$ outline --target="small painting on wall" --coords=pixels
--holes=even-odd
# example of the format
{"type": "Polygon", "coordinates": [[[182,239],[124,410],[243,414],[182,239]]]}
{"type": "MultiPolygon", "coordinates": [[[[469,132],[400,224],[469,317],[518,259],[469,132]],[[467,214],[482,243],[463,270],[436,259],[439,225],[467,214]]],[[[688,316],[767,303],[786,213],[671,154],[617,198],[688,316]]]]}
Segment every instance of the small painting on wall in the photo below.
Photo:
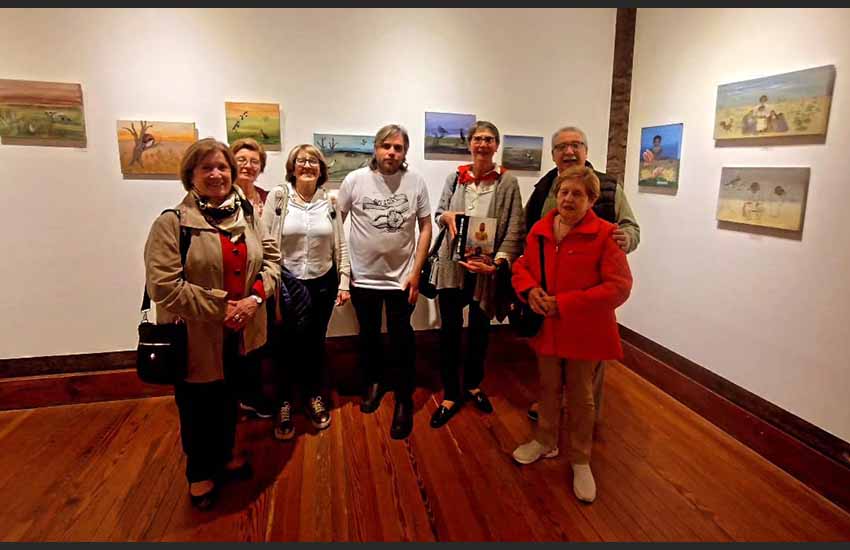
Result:
{"type": "Polygon", "coordinates": [[[432,112],[425,112],[425,158],[437,160],[467,159],[469,155],[467,130],[476,120],[476,115],[432,112]]]}
{"type": "Polygon", "coordinates": [[[836,72],[834,66],[830,65],[718,86],[714,139],[723,140],[782,137],[787,136],[826,136],[827,126],[836,72]]]}
{"type": "Polygon", "coordinates": [[[799,232],[802,228],[810,173],[809,167],[753,168],[722,167],[722,171],[716,220],[799,232]]]}
{"type": "Polygon", "coordinates": [[[678,189],[683,123],[659,126],[655,126],[642,128],[640,149],[641,153],[639,165],[639,186],[674,189],[678,189]]]}
{"type": "Polygon", "coordinates": [[[86,135],[81,84],[0,79],[0,138],[4,144],[49,145],[86,147],[86,135]]]}
{"type": "Polygon", "coordinates": [[[521,171],[539,171],[541,167],[543,142],[543,137],[529,136],[504,135],[502,158],[502,165],[506,168],[521,171]]]}
{"type": "Polygon", "coordinates": [[[341,182],[349,172],[367,166],[374,152],[374,136],[333,134],[314,133],[314,145],[321,150],[328,164],[328,182],[341,182]]]}
{"type": "Polygon", "coordinates": [[[242,138],[253,138],[267,150],[274,151],[281,151],[280,108],[279,104],[266,103],[225,102],[228,144],[242,138]]]}
{"type": "Polygon", "coordinates": [[[197,132],[194,123],[168,122],[137,120],[118,120],[117,127],[118,147],[122,174],[127,178],[140,177],[157,177],[163,179],[178,179],[180,162],[187,148],[197,140],[197,132]]]}

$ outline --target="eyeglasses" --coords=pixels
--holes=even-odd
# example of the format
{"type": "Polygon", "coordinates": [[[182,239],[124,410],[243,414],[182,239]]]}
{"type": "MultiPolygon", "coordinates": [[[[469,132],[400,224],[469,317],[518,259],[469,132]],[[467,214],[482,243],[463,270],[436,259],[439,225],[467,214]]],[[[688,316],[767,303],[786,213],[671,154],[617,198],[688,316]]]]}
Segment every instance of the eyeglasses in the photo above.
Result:
{"type": "Polygon", "coordinates": [[[261,161],[258,159],[249,159],[245,157],[236,157],[237,164],[241,166],[247,164],[257,167],[261,166],[261,161]]]}
{"type": "Polygon", "coordinates": [[[560,143],[553,145],[552,150],[560,152],[566,150],[568,147],[575,151],[585,146],[585,143],[581,141],[575,141],[571,142],[566,142],[560,143]]]}
{"type": "Polygon", "coordinates": [[[490,144],[496,141],[494,136],[486,136],[476,135],[471,138],[471,141],[478,144],[483,143],[490,144]]]}
{"type": "Polygon", "coordinates": [[[309,158],[295,158],[295,164],[302,167],[307,166],[319,166],[321,162],[317,159],[309,158]]]}

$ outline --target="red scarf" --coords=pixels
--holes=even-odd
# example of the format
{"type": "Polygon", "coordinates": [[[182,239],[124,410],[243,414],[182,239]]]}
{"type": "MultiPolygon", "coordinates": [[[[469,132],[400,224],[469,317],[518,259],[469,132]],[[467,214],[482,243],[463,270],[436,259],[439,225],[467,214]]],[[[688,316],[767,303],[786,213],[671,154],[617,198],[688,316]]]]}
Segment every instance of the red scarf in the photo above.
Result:
{"type": "Polygon", "coordinates": [[[494,169],[489,171],[481,177],[478,177],[472,174],[473,164],[463,165],[458,168],[458,183],[462,185],[466,185],[470,183],[475,183],[495,181],[505,172],[504,167],[499,166],[498,170],[494,169]]]}

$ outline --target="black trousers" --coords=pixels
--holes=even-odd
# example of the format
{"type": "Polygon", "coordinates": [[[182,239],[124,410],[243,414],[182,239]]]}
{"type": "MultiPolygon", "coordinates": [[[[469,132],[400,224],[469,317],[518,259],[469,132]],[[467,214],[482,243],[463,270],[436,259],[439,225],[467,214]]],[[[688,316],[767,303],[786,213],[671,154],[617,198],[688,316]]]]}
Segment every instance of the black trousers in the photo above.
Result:
{"type": "Polygon", "coordinates": [[[442,289],[438,291],[438,301],[441,318],[440,339],[441,374],[444,390],[444,399],[457,402],[463,399],[462,391],[477,388],[484,378],[484,366],[488,345],[490,326],[490,319],[472,297],[475,279],[467,278],[465,289],[442,289]],[[464,362],[461,355],[461,344],[463,324],[463,308],[469,306],[468,344],[464,362]],[[461,363],[464,363],[462,384],[460,372],[461,363]]]}
{"type": "Polygon", "coordinates": [[[411,401],[415,385],[415,340],[410,318],[415,306],[408,303],[408,292],[400,290],[379,290],[354,287],[351,290],[351,297],[360,328],[359,339],[359,358],[364,387],[375,382],[390,387],[395,391],[396,401],[411,401]],[[388,357],[384,357],[381,329],[382,323],[382,309],[386,305],[387,330],[390,342],[388,357]]]}
{"type": "Polygon", "coordinates": [[[186,476],[190,483],[211,479],[221,472],[227,463],[231,460],[234,446],[238,411],[238,405],[231,374],[239,368],[238,336],[227,331],[224,344],[225,379],[207,383],[197,383],[181,382],[175,385],[175,398],[179,413],[182,446],[187,458],[186,476]]]}
{"type": "Polygon", "coordinates": [[[303,398],[311,398],[322,395],[327,385],[326,337],[329,322],[333,312],[338,291],[338,278],[336,268],[331,268],[326,274],[314,279],[301,279],[310,294],[313,315],[305,328],[296,331],[286,324],[279,329],[278,348],[275,353],[278,401],[294,401],[298,388],[303,392],[303,398]]]}

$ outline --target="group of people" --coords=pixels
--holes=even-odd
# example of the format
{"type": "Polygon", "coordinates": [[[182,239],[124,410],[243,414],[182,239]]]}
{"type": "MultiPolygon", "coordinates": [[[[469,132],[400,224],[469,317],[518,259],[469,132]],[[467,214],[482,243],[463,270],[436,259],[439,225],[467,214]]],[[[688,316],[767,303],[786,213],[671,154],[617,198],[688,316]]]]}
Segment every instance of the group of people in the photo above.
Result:
{"type": "MultiPolygon", "coordinates": [[[[425,179],[407,165],[410,138],[404,128],[393,123],[378,130],[370,163],[346,175],[335,200],[322,188],[329,175],[323,152],[310,144],[294,146],[287,158],[285,182],[266,192],[254,184],[266,166],[266,151],[254,140],[239,140],[229,147],[211,138],[193,143],[181,160],[181,179],[187,194],[176,208],[178,216],[163,214],[154,221],[145,248],[146,286],[157,308],[157,322],[185,322],[188,333],[188,375],[175,388],[191,503],[202,510],[212,507],[223,482],[252,476],[251,464],[234,446],[239,410],[274,419],[274,437],[292,439],[295,392],[300,389],[306,413],[317,430],[326,428],[332,421],[324,392],[327,369],[325,338],[333,308],[351,300],[359,325],[359,360],[363,386],[362,413],[376,412],[386,391],[394,391],[395,407],[389,436],[406,439],[413,427],[416,345],[410,319],[419,295],[419,277],[432,243],[432,213],[425,179]],[[275,363],[274,403],[263,399],[262,356],[270,356],[275,363]],[[185,261],[180,252],[181,228],[192,231],[185,261]],[[381,328],[384,308],[390,349],[383,351],[381,328]],[[348,238],[342,227],[350,219],[348,238]]],[[[537,422],[532,438],[512,453],[520,465],[557,455],[564,366],[568,374],[569,438],[567,445],[575,494],[582,501],[593,502],[597,490],[589,467],[593,430],[601,395],[604,360],[622,356],[614,311],[629,296],[632,280],[625,254],[638,246],[640,231],[620,185],[587,163],[587,136],[577,127],[563,127],[552,135],[552,157],[557,166],[540,180],[524,207],[516,177],[494,161],[502,137],[494,124],[479,120],[466,132],[471,160],[447,176],[434,216],[441,233],[435,279],[440,316],[440,368],[444,396],[429,420],[432,428],[441,428],[468,402],[486,415],[494,408],[482,388],[491,320],[503,320],[518,298],[544,318],[541,330],[530,342],[538,357],[541,390],[528,415],[537,422]],[[450,260],[459,215],[495,218],[493,262],[472,256],[465,261],[450,260]],[[460,353],[464,308],[469,317],[467,353],[460,353]]]]}

